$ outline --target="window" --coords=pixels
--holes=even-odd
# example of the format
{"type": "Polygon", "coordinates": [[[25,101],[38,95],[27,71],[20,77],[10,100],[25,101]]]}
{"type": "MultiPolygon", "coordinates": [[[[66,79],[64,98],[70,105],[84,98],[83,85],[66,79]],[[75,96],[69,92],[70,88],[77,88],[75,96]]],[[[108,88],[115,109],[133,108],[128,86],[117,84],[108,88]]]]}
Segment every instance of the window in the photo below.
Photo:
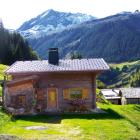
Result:
{"type": "Polygon", "coordinates": [[[70,89],[70,98],[73,99],[81,99],[82,97],[82,89],[78,88],[72,88],[74,89],[70,89]]]}
{"type": "Polygon", "coordinates": [[[66,99],[88,99],[89,97],[89,89],[87,88],[66,88],[68,89],[64,89],[63,92],[63,98],[66,99]]]}
{"type": "Polygon", "coordinates": [[[21,106],[25,106],[26,102],[26,98],[25,95],[19,95],[18,98],[18,105],[21,106]]]}

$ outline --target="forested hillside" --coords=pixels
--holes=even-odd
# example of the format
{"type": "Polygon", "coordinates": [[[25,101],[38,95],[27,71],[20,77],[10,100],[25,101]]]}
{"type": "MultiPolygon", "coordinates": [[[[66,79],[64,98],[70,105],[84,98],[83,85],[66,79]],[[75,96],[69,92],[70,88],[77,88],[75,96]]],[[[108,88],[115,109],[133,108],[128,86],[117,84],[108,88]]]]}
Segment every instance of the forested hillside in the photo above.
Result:
{"type": "Polygon", "coordinates": [[[37,51],[42,58],[46,59],[47,57],[47,53],[46,53],[49,47],[58,47],[60,51],[61,57],[69,57],[72,52],[77,52],[81,54],[83,58],[93,58],[100,57],[104,58],[107,62],[122,62],[136,60],[140,59],[140,12],[135,12],[133,13],[129,13],[119,14],[101,19],[97,19],[78,25],[68,28],[63,31],[48,35],[42,37],[37,39],[29,40],[33,47],[33,49],[37,51]]]}
{"type": "Polygon", "coordinates": [[[110,71],[104,72],[101,76],[100,74],[99,79],[102,82],[99,82],[99,86],[102,88],[111,87],[115,88],[116,87],[140,87],[140,60],[138,61],[128,62],[117,64],[110,64],[110,71]]]}
{"type": "Polygon", "coordinates": [[[38,58],[37,54],[33,51],[26,40],[18,33],[14,32],[10,32],[4,28],[2,22],[0,22],[0,63],[3,64],[9,65],[13,63],[18,60],[31,60],[38,59],[38,58]]]}

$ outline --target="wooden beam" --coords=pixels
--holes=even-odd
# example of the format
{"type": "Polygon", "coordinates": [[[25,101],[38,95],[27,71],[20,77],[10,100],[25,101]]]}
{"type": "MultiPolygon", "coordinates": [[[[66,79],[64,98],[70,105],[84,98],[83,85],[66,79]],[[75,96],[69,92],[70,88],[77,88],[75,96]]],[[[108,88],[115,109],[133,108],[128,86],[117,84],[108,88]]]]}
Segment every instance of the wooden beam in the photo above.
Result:
{"type": "Polygon", "coordinates": [[[92,78],[92,90],[93,94],[92,98],[93,96],[92,100],[93,102],[92,103],[92,107],[93,109],[96,108],[96,75],[93,75],[92,78]]]}

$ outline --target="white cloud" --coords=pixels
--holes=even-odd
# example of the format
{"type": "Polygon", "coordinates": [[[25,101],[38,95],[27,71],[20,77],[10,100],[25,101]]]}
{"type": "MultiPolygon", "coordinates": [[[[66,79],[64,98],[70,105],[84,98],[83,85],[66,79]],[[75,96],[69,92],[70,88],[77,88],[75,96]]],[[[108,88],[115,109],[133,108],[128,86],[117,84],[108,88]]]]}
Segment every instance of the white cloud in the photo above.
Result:
{"type": "Polygon", "coordinates": [[[17,28],[24,22],[34,17],[48,9],[52,9],[67,12],[80,12],[90,14],[97,17],[103,17],[117,13],[123,11],[134,11],[137,9],[139,9],[140,11],[140,0],[0,0],[0,16],[2,19],[4,23],[5,27],[12,28],[17,28]]]}

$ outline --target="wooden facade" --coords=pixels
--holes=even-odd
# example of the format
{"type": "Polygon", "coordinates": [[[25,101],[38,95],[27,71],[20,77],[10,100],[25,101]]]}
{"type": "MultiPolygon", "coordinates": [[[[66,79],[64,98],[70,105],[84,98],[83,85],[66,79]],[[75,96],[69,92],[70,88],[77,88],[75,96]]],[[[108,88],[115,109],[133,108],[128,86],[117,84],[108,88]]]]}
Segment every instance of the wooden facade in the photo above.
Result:
{"type": "Polygon", "coordinates": [[[126,103],[129,104],[140,104],[140,98],[126,98],[126,103]]]}
{"type": "Polygon", "coordinates": [[[4,83],[4,106],[10,113],[19,115],[20,114],[34,114],[50,112],[66,112],[73,111],[71,112],[88,111],[96,108],[96,76],[102,72],[102,71],[109,70],[109,67],[105,61],[101,58],[97,59],[98,58],[92,59],[75,59],[73,60],[69,59],[63,60],[59,60],[58,55],[58,49],[52,47],[49,54],[49,60],[25,61],[18,61],[11,65],[5,72],[6,75],[11,75],[12,79],[11,81],[4,83]]]}
{"type": "Polygon", "coordinates": [[[37,73],[35,75],[23,74],[19,75],[21,74],[12,75],[13,78],[11,82],[7,82],[5,85],[4,91],[5,97],[5,106],[9,112],[13,113],[14,114],[30,114],[48,112],[61,112],[70,111],[74,110],[70,104],[70,101],[73,100],[72,93],[77,93],[81,100],[84,100],[84,107],[81,109],[92,109],[96,108],[96,76],[98,73],[85,73],[80,72],[82,73],[45,73],[41,74],[37,73]]]}

